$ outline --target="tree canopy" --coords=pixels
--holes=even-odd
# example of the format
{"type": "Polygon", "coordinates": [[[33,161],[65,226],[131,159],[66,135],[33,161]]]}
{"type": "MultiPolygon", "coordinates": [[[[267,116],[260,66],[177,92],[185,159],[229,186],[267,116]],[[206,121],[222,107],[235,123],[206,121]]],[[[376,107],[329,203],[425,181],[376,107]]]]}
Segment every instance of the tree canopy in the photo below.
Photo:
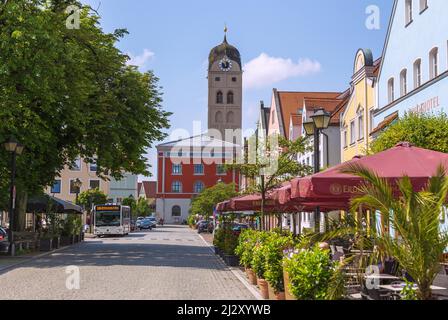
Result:
{"type": "Polygon", "coordinates": [[[370,149],[370,153],[377,153],[394,147],[397,143],[407,141],[418,147],[424,148],[441,152],[448,153],[448,118],[446,114],[442,113],[436,115],[432,114],[423,114],[409,113],[392,125],[386,130],[380,134],[378,138],[372,142],[370,149]]]}
{"type": "MultiPolygon", "coordinates": [[[[99,175],[121,178],[123,172],[150,175],[144,154],[148,148],[165,137],[163,130],[169,127],[168,118],[170,114],[162,109],[161,89],[158,85],[158,78],[150,71],[142,73],[134,66],[128,66],[129,57],[116,48],[117,43],[128,33],[122,28],[107,34],[100,28],[100,17],[90,8],[76,1],[37,0],[17,1],[0,0],[0,101],[0,143],[14,135],[25,147],[25,151],[17,160],[17,183],[18,195],[37,192],[50,185],[61,170],[80,156],[88,162],[96,162],[99,175]],[[69,4],[74,4],[81,8],[80,29],[68,29],[65,24],[69,14],[64,12],[69,4]]],[[[0,152],[0,194],[7,194],[10,167],[9,156],[3,148],[0,152]]]]}
{"type": "Polygon", "coordinates": [[[78,197],[78,204],[84,206],[89,212],[92,207],[92,205],[99,205],[106,204],[107,202],[107,196],[105,193],[98,189],[91,189],[80,193],[78,197]]]}
{"type": "Polygon", "coordinates": [[[225,201],[238,195],[235,184],[229,184],[219,183],[213,187],[204,190],[196,197],[192,201],[191,209],[190,211],[192,215],[196,215],[211,216],[214,208],[217,203],[225,201]]]}

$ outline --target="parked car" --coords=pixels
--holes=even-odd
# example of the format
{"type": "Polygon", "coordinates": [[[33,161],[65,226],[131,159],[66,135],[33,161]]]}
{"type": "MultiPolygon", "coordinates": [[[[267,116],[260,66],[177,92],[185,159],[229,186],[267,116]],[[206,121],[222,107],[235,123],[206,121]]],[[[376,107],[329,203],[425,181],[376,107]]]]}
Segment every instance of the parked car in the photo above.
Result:
{"type": "Polygon", "coordinates": [[[157,219],[154,217],[147,217],[149,218],[145,218],[148,219],[152,224],[152,228],[157,228],[157,219]]]}
{"type": "Polygon", "coordinates": [[[152,222],[148,219],[145,219],[141,220],[138,228],[141,230],[152,230],[153,226],[152,222]]]}
{"type": "Polygon", "coordinates": [[[239,224],[237,223],[232,226],[232,231],[236,233],[240,233],[244,230],[249,229],[249,226],[245,224],[239,224]]]}
{"type": "Polygon", "coordinates": [[[0,228],[0,253],[7,253],[9,248],[8,234],[7,230],[1,227],[0,228]]]}
{"type": "Polygon", "coordinates": [[[208,222],[210,221],[200,221],[199,223],[198,221],[197,227],[198,233],[208,232],[208,228],[210,223],[208,222]]]}

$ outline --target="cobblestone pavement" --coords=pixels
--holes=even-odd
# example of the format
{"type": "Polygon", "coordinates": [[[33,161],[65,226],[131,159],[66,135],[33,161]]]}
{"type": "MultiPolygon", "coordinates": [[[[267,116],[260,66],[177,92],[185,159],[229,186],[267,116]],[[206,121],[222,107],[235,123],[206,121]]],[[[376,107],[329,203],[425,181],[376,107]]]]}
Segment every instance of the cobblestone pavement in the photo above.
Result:
{"type": "Polygon", "coordinates": [[[118,299],[123,300],[139,299],[148,300],[156,299],[165,300],[253,300],[254,296],[250,292],[224,264],[212,252],[203,240],[193,231],[181,226],[166,226],[146,233],[135,233],[125,238],[89,239],[82,244],[20,265],[13,269],[0,274],[1,299],[40,299],[51,300],[55,299],[100,300],[118,299]],[[70,274],[66,274],[68,265],[79,267],[80,277],[80,290],[68,290],[66,284],[70,274]]]}

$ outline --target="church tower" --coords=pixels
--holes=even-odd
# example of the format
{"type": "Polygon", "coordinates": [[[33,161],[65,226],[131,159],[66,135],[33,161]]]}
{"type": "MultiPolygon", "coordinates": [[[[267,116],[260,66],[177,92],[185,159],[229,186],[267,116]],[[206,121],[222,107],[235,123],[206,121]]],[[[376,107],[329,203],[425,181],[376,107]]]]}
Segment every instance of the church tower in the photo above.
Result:
{"type": "MultiPolygon", "coordinates": [[[[241,57],[238,50],[227,42],[227,27],[225,31],[224,41],[218,46],[212,49],[209,56],[208,83],[208,89],[209,93],[208,102],[208,129],[215,129],[221,132],[221,139],[226,141],[226,130],[231,129],[233,130],[242,129],[242,70],[241,57]]],[[[228,142],[237,142],[233,139],[228,142]]]]}

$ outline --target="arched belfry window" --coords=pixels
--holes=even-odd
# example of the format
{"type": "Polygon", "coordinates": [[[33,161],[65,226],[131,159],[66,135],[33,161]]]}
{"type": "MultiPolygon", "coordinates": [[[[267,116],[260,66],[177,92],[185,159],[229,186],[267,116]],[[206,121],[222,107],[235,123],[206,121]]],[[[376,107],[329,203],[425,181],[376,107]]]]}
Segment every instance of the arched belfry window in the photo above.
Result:
{"type": "Polygon", "coordinates": [[[226,120],[227,123],[233,123],[234,121],[234,113],[231,111],[227,113],[226,120]]]}
{"type": "Polygon", "coordinates": [[[221,111],[217,111],[219,112],[216,112],[215,117],[215,123],[222,123],[223,121],[223,115],[221,111]]]}
{"type": "Polygon", "coordinates": [[[223,94],[220,90],[217,94],[216,99],[216,103],[219,104],[223,104],[223,94]]]}
{"type": "Polygon", "coordinates": [[[227,104],[234,104],[234,95],[232,91],[231,91],[227,93],[227,104]]]}

